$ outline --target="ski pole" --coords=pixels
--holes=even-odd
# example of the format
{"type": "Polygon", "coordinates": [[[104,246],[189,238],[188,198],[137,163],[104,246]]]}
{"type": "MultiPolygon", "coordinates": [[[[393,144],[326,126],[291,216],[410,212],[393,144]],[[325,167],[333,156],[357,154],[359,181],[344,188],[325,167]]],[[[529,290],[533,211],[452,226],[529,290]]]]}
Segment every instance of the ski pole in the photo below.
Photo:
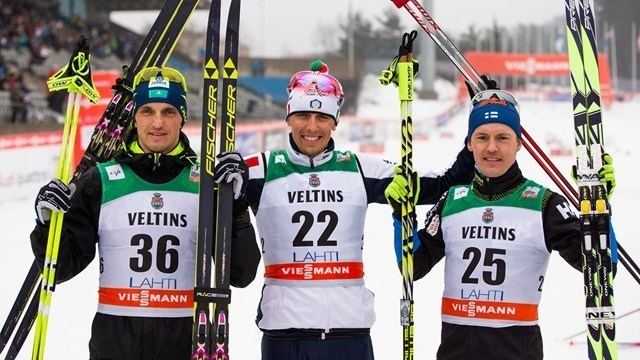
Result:
{"type": "MultiPolygon", "coordinates": [[[[96,103],[100,97],[92,82],[89,60],[89,47],[88,40],[82,35],[68,64],[52,76],[47,83],[50,91],[66,90],[69,92],[66,116],[63,132],[61,148],[56,177],[66,184],[70,183],[72,176],[72,162],[75,139],[79,116],[80,104],[83,94],[92,102],[96,103]]],[[[32,359],[44,359],[44,353],[49,314],[55,286],[56,265],[64,214],[54,211],[51,215],[49,231],[39,299],[38,314],[36,320],[36,330],[32,354],[32,359]]]]}
{"type": "Polygon", "coordinates": [[[417,37],[417,30],[410,33],[404,33],[398,55],[392,62],[388,69],[383,71],[380,80],[383,85],[393,84],[397,86],[399,91],[401,126],[401,170],[408,183],[408,194],[402,204],[402,252],[401,265],[403,282],[402,297],[400,304],[400,322],[403,328],[403,360],[410,360],[414,358],[413,336],[414,332],[413,269],[413,239],[415,212],[414,205],[413,182],[415,181],[412,160],[413,149],[412,144],[412,111],[411,106],[414,94],[413,82],[415,77],[414,66],[417,71],[417,62],[412,58],[413,42],[417,37]]]}

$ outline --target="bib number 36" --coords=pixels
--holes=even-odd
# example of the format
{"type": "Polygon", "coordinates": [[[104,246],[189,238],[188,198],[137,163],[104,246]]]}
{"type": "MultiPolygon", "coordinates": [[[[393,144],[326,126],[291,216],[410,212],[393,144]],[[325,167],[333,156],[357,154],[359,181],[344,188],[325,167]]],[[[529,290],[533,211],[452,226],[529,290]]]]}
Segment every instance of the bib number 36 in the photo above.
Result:
{"type": "MultiPolygon", "coordinates": [[[[170,235],[164,235],[158,238],[155,256],[156,267],[160,272],[168,274],[173,273],[177,270],[179,262],[179,254],[177,248],[170,248],[170,246],[180,246],[180,241],[176,236],[170,235]]],[[[131,239],[131,246],[138,247],[137,251],[138,257],[131,257],[129,262],[131,270],[138,272],[145,272],[151,269],[154,261],[154,257],[151,251],[153,244],[153,240],[151,236],[147,234],[136,234],[131,239]]]]}

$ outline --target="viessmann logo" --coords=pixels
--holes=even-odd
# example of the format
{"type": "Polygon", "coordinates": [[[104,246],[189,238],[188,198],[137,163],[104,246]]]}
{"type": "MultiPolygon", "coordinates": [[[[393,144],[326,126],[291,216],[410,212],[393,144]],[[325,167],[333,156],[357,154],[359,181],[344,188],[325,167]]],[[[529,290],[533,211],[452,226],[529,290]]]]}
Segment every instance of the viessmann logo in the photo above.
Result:
{"type": "Polygon", "coordinates": [[[570,70],[568,61],[541,61],[534,58],[528,58],[524,61],[506,60],[505,63],[505,68],[510,71],[516,71],[523,72],[529,75],[544,74],[542,73],[549,72],[568,71],[570,70]]]}

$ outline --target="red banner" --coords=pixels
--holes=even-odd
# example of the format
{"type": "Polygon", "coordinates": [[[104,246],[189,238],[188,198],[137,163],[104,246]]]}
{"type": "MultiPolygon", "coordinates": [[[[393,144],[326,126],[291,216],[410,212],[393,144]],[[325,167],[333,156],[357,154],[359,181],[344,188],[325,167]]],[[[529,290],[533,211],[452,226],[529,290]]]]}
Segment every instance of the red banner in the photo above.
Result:
{"type": "MultiPolygon", "coordinates": [[[[494,76],[535,77],[560,76],[569,76],[570,68],[567,54],[531,54],[509,53],[487,52],[477,52],[471,51],[464,54],[471,65],[481,74],[487,74],[494,76]]],[[[612,102],[611,83],[608,60],[604,54],[599,54],[599,65],[601,89],[601,95],[605,103],[612,102]]],[[[463,84],[462,88],[464,96],[466,96],[466,89],[463,84]]]]}

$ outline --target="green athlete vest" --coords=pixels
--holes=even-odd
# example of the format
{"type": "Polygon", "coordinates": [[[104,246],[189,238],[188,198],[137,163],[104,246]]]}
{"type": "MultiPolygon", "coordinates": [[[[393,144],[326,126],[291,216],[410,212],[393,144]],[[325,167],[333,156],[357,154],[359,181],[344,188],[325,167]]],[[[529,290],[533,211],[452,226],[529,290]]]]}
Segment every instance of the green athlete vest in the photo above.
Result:
{"type": "Polygon", "coordinates": [[[141,178],[127,165],[111,161],[98,166],[102,184],[102,197],[99,222],[100,283],[98,312],[121,316],[164,317],[186,317],[192,315],[193,297],[199,180],[197,167],[187,167],[173,180],[160,184],[153,184],[141,178]]]}
{"type": "Polygon", "coordinates": [[[537,309],[540,298],[542,285],[549,259],[549,252],[545,244],[542,216],[543,197],[546,189],[532,181],[528,180],[511,193],[493,201],[484,200],[475,195],[471,186],[452,187],[447,195],[446,202],[441,214],[441,226],[445,247],[445,287],[442,302],[442,321],[454,324],[495,327],[536,324],[538,319],[537,309]]]}

